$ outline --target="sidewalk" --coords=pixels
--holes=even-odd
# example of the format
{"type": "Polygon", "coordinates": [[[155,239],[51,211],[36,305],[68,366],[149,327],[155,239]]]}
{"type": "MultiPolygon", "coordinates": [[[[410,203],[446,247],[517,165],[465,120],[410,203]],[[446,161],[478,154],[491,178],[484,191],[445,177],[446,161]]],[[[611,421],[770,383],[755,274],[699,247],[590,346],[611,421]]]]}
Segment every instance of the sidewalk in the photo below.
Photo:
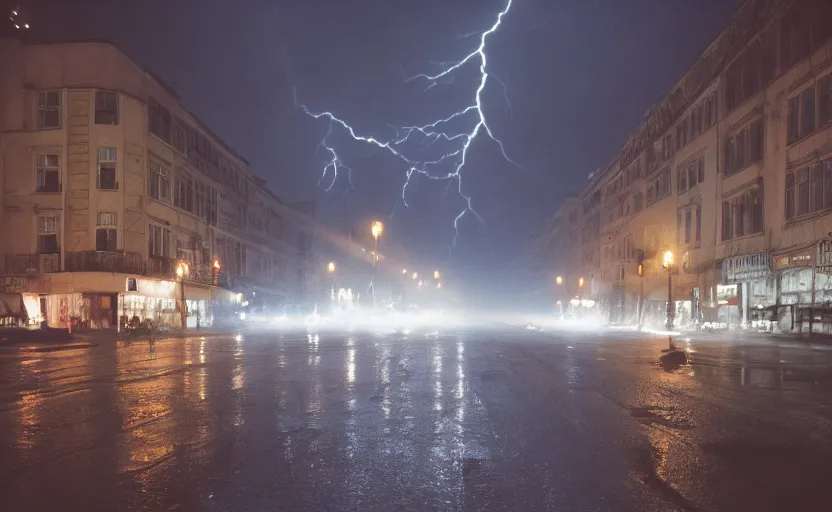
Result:
{"type": "MultiPolygon", "coordinates": [[[[10,328],[8,329],[0,329],[0,346],[7,345],[35,344],[56,346],[61,345],[71,346],[82,342],[86,346],[113,343],[128,340],[127,332],[119,332],[115,329],[86,329],[69,333],[67,329],[32,329],[10,328]]],[[[190,328],[153,332],[154,341],[176,338],[229,335],[232,331],[216,329],[200,329],[190,328]]],[[[132,339],[136,341],[148,340],[147,335],[140,335],[132,339]]]]}

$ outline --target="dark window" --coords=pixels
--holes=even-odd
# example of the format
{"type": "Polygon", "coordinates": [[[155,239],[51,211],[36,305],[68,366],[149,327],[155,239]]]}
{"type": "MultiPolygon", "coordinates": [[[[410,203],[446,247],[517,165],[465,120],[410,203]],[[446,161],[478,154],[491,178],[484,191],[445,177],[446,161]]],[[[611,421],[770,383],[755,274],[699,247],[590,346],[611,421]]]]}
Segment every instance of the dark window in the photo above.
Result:
{"type": "Polygon", "coordinates": [[[117,214],[110,212],[99,212],[96,221],[96,251],[117,251],[117,214]]]}
{"type": "Polygon", "coordinates": [[[810,172],[810,211],[815,211],[823,209],[823,167],[820,162],[811,167],[810,172]]]}
{"type": "Polygon", "coordinates": [[[764,226],[763,222],[764,218],[763,201],[763,181],[760,179],[757,186],[753,188],[750,193],[751,209],[751,233],[759,233],[763,232],[764,226]]]}
{"type": "Polygon", "coordinates": [[[735,222],[734,233],[735,238],[745,235],[746,207],[746,196],[741,196],[733,200],[735,211],[734,218],[735,222]]]}
{"type": "Polygon", "coordinates": [[[643,208],[643,197],[641,193],[636,193],[633,197],[633,201],[634,209],[636,213],[640,212],[643,208]]]}
{"type": "Polygon", "coordinates": [[[678,193],[681,193],[687,190],[687,179],[688,171],[687,167],[682,167],[678,173],[677,181],[678,181],[677,185],[678,193]]]}
{"type": "Polygon", "coordinates": [[[832,123],[832,74],[829,74],[819,80],[818,85],[818,125],[823,126],[832,123]]]}
{"type": "Polygon", "coordinates": [[[701,205],[696,205],[696,214],[695,235],[695,239],[698,243],[701,239],[701,205]]]}
{"type": "Polygon", "coordinates": [[[55,129],[60,128],[61,122],[60,95],[60,91],[47,91],[38,93],[38,112],[37,125],[38,129],[55,129]]]}
{"type": "Polygon", "coordinates": [[[810,212],[810,191],[809,168],[804,168],[797,171],[797,214],[802,215],[810,212]]]}
{"type": "Polygon", "coordinates": [[[131,291],[136,292],[134,291],[138,291],[137,286],[137,279],[132,277],[128,277],[130,278],[127,278],[126,287],[126,291],[130,292],[131,291]]]}
{"type": "Polygon", "coordinates": [[[801,136],[805,136],[813,132],[814,132],[816,124],[815,121],[815,91],[814,87],[809,87],[802,92],[802,113],[801,136]]]}
{"type": "Polygon", "coordinates": [[[786,177],[786,190],[785,213],[786,218],[791,218],[795,216],[795,206],[794,202],[795,196],[795,177],[794,172],[789,172],[786,177]]]}
{"type": "Polygon", "coordinates": [[[698,176],[698,183],[703,183],[704,181],[704,157],[700,157],[697,162],[698,176]]]}
{"type": "Polygon", "coordinates": [[[692,212],[688,209],[685,214],[685,243],[690,243],[691,238],[692,216],[692,212]]]}
{"type": "Polygon", "coordinates": [[[823,162],[824,197],[824,208],[832,207],[832,159],[828,159],[823,162]]]}
{"type": "Polygon", "coordinates": [[[148,231],[148,256],[166,258],[170,256],[170,232],[169,230],[158,225],[149,224],[148,231]]]}
{"type": "Polygon", "coordinates": [[[39,254],[58,253],[58,242],[57,217],[51,216],[42,216],[38,218],[38,229],[37,248],[39,254]]]}
{"type": "Polygon", "coordinates": [[[95,124],[107,124],[114,125],[118,124],[118,94],[111,91],[96,91],[95,100],[95,124]]]}
{"type": "Polygon", "coordinates": [[[750,130],[749,143],[750,147],[749,151],[750,163],[758,162],[763,159],[764,137],[763,123],[762,119],[757,119],[751,123],[750,130]]]}
{"type": "Polygon", "coordinates": [[[166,108],[160,105],[151,99],[149,107],[150,127],[151,133],[168,143],[170,141],[171,125],[171,118],[170,114],[166,108]]]}
{"type": "Polygon", "coordinates": [[[186,130],[182,124],[177,121],[172,122],[171,137],[171,142],[174,147],[183,153],[187,153],[187,139],[186,130]]]}
{"type": "Polygon", "coordinates": [[[788,105],[788,118],[787,135],[788,143],[791,143],[800,138],[800,99],[798,95],[789,100],[788,105]]]}
{"type": "Polygon", "coordinates": [[[96,228],[96,251],[117,251],[117,230],[113,228],[96,228]]]}
{"type": "Polygon", "coordinates": [[[149,180],[149,195],[156,200],[170,201],[170,177],[168,169],[160,163],[154,160],[150,159],[148,176],[149,180]]]}
{"type": "Polygon", "coordinates": [[[58,155],[37,155],[36,187],[36,191],[40,193],[60,192],[60,175],[58,155]]]}
{"type": "Polygon", "coordinates": [[[105,190],[116,190],[118,187],[116,176],[117,149],[112,147],[100,147],[98,153],[98,189],[105,190]]]}
{"type": "Polygon", "coordinates": [[[727,201],[723,201],[722,210],[722,237],[723,241],[730,240],[733,236],[733,225],[732,227],[733,220],[731,215],[732,211],[730,202],[726,200],[727,201]]]}

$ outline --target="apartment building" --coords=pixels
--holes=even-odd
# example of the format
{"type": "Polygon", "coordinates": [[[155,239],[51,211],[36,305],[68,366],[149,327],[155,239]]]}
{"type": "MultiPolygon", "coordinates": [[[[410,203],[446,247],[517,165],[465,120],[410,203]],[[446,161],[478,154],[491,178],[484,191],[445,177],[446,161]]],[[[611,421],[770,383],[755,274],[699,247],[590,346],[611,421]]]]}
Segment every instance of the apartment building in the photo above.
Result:
{"type": "Polygon", "coordinates": [[[632,319],[642,298],[646,314],[662,324],[668,293],[668,274],[661,263],[667,250],[673,254],[670,296],[677,306],[677,324],[697,320],[740,325],[782,305],[827,303],[832,299],[832,78],[832,3],[807,0],[746,0],[734,14],[727,25],[662,101],[653,107],[609,165],[594,174],[580,197],[583,205],[581,263],[590,293],[605,305],[611,319],[632,319]],[[642,262],[643,277],[637,272],[642,262]]]}
{"type": "Polygon", "coordinates": [[[6,310],[25,309],[30,322],[45,322],[51,326],[79,325],[105,328],[135,317],[173,326],[210,325],[215,316],[234,309],[233,303],[258,295],[278,301],[296,301],[304,294],[304,276],[308,247],[299,247],[299,238],[310,239],[315,229],[311,217],[284,204],[250,168],[249,164],[181,105],[177,93],[110,43],[98,42],[29,46],[16,39],[0,39],[0,198],[0,290],[6,310]]]}

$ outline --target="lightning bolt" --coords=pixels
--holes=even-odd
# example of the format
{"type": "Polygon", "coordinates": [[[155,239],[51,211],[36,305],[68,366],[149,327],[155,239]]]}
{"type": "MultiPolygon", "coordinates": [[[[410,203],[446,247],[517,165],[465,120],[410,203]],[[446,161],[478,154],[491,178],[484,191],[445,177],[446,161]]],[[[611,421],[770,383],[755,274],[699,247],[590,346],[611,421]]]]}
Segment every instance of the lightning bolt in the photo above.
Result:
{"type": "Polygon", "coordinates": [[[401,189],[401,201],[408,207],[407,196],[408,187],[416,177],[455,182],[458,195],[464,200],[464,207],[454,219],[453,224],[455,233],[451,246],[455,247],[459,232],[459,222],[469,213],[484,222],[473,207],[471,196],[463,191],[463,172],[472,143],[483,134],[496,143],[503,158],[507,161],[519,167],[507,154],[503,142],[496,137],[487,119],[483,106],[483,93],[492,79],[502,86],[504,98],[508,101],[505,84],[495,76],[489,74],[486,48],[489,37],[498,31],[514,0],[506,0],[505,6],[497,15],[493,24],[486,31],[467,34],[462,38],[479,36],[479,45],[463,58],[443,65],[441,71],[434,74],[421,73],[407,79],[406,82],[420,81],[426,84],[426,91],[438,86],[443,79],[450,79],[454,74],[470,65],[479,64],[479,79],[471,103],[441,118],[422,125],[401,126],[395,129],[395,136],[382,139],[369,135],[359,134],[352,125],[329,111],[314,112],[295,98],[295,104],[313,119],[326,119],[329,123],[328,131],[319,144],[319,148],[326,156],[319,184],[330,178],[327,192],[335,186],[341,169],[352,172],[342,161],[330,141],[333,128],[340,128],[354,140],[375,146],[388,153],[403,163],[405,167],[405,179],[401,189]],[[418,146],[421,151],[428,151],[438,143],[441,149],[431,158],[417,158],[408,153],[412,145],[418,146]],[[459,124],[467,125],[467,130],[452,129],[459,124]]]}

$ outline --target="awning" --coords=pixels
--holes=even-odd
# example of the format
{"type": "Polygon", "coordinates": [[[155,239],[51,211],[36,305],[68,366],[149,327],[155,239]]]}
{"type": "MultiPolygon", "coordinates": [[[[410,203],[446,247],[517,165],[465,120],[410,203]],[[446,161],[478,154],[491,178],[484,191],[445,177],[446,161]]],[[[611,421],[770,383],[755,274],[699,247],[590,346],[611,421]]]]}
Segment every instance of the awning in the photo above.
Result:
{"type": "Polygon", "coordinates": [[[0,317],[7,317],[26,318],[25,308],[23,306],[23,301],[22,294],[18,293],[0,293],[0,317]]]}

